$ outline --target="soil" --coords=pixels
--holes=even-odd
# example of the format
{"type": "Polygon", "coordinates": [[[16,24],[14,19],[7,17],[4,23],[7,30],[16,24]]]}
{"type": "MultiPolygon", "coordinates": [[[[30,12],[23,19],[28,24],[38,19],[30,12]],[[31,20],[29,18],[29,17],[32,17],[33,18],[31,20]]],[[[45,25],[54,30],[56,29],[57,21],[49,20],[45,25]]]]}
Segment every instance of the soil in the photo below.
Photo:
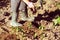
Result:
{"type": "MultiPolygon", "coordinates": [[[[37,2],[33,1],[31,2],[34,2],[35,8],[36,6],[36,10],[37,11],[33,12],[28,8],[28,14],[31,13],[33,13],[31,14],[36,16],[34,16],[35,18],[36,19],[32,22],[26,21],[22,21],[19,19],[20,17],[19,15],[18,18],[19,16],[18,21],[18,22],[23,24],[23,26],[22,27],[18,26],[20,27],[14,27],[9,24],[11,20],[11,17],[10,6],[11,8],[10,4],[10,0],[0,0],[0,40],[60,40],[60,24],[56,25],[55,26],[53,21],[56,17],[60,16],[60,6],[55,5],[57,4],[60,3],[60,1],[58,0],[44,0],[43,3],[43,7],[44,8],[40,7],[39,0],[37,2]],[[34,12],[36,14],[33,14],[34,12]],[[39,29],[39,27],[40,27],[40,28],[39,29]]],[[[59,5],[60,5],[60,4],[59,4],[59,5]]]]}

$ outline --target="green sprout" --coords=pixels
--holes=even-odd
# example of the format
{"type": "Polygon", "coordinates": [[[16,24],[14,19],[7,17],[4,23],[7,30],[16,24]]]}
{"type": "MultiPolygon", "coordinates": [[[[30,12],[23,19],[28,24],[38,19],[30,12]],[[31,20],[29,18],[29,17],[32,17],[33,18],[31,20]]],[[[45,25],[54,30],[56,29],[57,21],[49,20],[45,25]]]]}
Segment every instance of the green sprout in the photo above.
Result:
{"type": "Polygon", "coordinates": [[[17,31],[18,31],[18,27],[12,27],[12,30],[17,31]]]}
{"type": "Polygon", "coordinates": [[[21,28],[18,28],[19,31],[24,32],[23,28],[19,27],[21,28]]]}
{"type": "Polygon", "coordinates": [[[34,33],[34,38],[37,37],[37,33],[34,33]]]}
{"type": "Polygon", "coordinates": [[[29,23],[28,27],[31,28],[32,27],[32,23],[29,23]]]}
{"type": "Polygon", "coordinates": [[[14,33],[18,34],[19,31],[22,32],[24,31],[23,28],[19,27],[12,27],[12,33],[14,33]]]}
{"type": "Polygon", "coordinates": [[[55,25],[60,24],[60,17],[57,18],[53,20],[54,24],[55,25]]]}
{"type": "Polygon", "coordinates": [[[39,26],[39,29],[42,30],[45,28],[43,26],[39,26]]]}

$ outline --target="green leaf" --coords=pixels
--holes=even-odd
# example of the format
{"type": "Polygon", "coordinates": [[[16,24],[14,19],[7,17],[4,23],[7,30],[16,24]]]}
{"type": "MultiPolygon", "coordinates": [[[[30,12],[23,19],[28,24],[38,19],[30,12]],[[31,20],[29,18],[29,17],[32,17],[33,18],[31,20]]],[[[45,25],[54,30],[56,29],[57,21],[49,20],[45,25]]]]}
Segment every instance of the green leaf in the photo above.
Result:
{"type": "Polygon", "coordinates": [[[59,17],[55,19],[54,22],[55,25],[60,24],[60,17],[59,17]]]}
{"type": "Polygon", "coordinates": [[[45,28],[43,26],[39,26],[39,29],[42,30],[45,28]]]}
{"type": "Polygon", "coordinates": [[[37,35],[37,33],[35,33],[34,36],[35,38],[37,35]]]}

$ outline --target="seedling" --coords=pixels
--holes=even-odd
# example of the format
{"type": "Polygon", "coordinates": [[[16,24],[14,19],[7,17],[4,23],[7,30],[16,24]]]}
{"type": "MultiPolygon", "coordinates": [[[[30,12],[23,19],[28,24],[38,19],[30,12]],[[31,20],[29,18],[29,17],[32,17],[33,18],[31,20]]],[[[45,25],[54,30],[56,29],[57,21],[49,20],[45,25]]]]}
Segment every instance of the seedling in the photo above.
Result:
{"type": "Polygon", "coordinates": [[[60,17],[57,18],[53,20],[54,24],[55,25],[60,24],[60,17]]]}
{"type": "Polygon", "coordinates": [[[32,23],[29,23],[28,26],[30,29],[32,27],[32,23]]]}
{"type": "Polygon", "coordinates": [[[37,33],[35,33],[34,36],[34,38],[37,37],[37,33]]]}
{"type": "Polygon", "coordinates": [[[42,30],[45,28],[43,26],[39,26],[39,29],[42,30]]]}
{"type": "Polygon", "coordinates": [[[23,29],[20,27],[12,27],[12,33],[17,33],[20,32],[18,31],[23,32],[23,29]]]}

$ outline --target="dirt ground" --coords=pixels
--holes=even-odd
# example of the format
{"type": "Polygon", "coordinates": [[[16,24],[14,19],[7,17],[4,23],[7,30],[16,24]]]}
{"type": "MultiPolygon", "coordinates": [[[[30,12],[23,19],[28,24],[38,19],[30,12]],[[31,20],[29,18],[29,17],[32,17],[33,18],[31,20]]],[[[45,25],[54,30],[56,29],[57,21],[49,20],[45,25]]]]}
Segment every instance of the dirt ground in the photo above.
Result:
{"type": "MultiPolygon", "coordinates": [[[[22,23],[23,25],[22,27],[14,27],[9,24],[11,20],[11,12],[10,12],[10,8],[11,6],[10,6],[10,0],[0,0],[0,40],[60,40],[60,24],[54,25],[54,23],[53,20],[59,16],[60,16],[60,1],[59,0],[44,0],[42,4],[43,5],[43,7],[40,7],[40,4],[39,3],[40,1],[39,0],[33,4],[35,5],[36,8],[36,11],[35,12],[33,12],[28,8],[28,15],[30,12],[35,17],[35,20],[33,22],[29,22],[29,21],[22,21],[19,18],[21,17],[19,16],[18,21],[19,23],[22,23]],[[33,13],[35,13],[34,15],[33,13]]],[[[21,15],[19,14],[19,15],[21,15]]]]}

